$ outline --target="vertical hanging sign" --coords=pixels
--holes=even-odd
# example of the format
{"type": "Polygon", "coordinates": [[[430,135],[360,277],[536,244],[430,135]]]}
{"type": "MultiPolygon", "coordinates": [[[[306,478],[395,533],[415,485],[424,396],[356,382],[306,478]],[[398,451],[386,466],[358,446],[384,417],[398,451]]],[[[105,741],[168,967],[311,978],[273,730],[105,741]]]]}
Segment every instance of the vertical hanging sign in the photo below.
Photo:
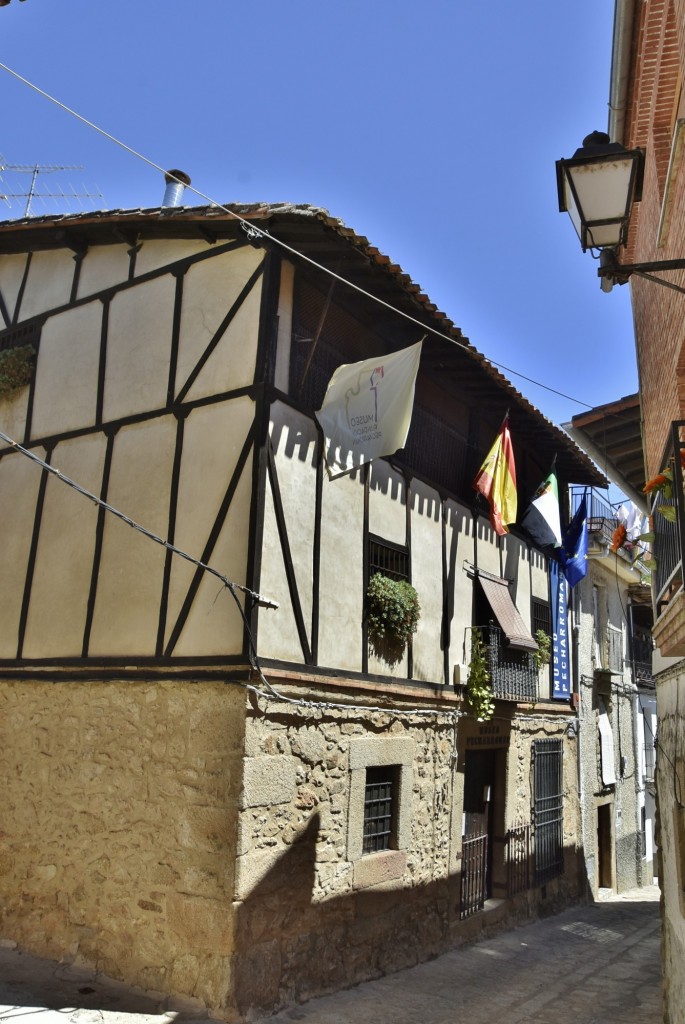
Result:
{"type": "Polygon", "coordinates": [[[571,696],[567,596],[567,583],[564,575],[560,571],[559,563],[554,559],[550,559],[551,610],[552,642],[553,699],[568,700],[571,696]]]}

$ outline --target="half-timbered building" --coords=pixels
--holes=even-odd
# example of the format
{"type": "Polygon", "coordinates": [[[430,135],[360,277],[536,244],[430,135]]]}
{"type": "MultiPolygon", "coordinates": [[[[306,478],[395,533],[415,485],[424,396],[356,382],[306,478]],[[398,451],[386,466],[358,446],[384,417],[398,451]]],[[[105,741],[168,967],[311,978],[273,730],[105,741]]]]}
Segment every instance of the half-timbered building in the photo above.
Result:
{"type": "Polygon", "coordinates": [[[37,954],[84,963],[143,988],[186,994],[233,1021],[416,962],[493,927],[582,896],[573,694],[553,691],[552,667],[536,664],[534,633],[551,629],[549,561],[516,526],[499,539],[471,483],[508,409],[522,509],[555,458],[560,483],[604,484],[593,464],[483,357],[400,269],[366,241],[319,208],[273,205],[117,211],[0,224],[0,579],[0,744],[4,797],[0,842],[0,935],[37,954]],[[326,471],[316,413],[335,367],[407,347],[425,334],[410,432],[403,450],[331,480],[326,471]],[[374,573],[412,583],[421,605],[412,641],[394,658],[369,641],[365,594],[374,573]],[[464,695],[474,626],[482,630],[496,713],[486,722],[475,721],[464,695]]]}

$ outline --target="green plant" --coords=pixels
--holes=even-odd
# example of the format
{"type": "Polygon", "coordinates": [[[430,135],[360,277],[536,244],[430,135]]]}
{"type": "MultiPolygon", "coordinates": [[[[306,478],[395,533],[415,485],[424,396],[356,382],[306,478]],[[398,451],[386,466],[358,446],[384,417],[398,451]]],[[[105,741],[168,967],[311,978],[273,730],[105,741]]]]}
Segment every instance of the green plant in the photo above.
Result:
{"type": "Polygon", "coordinates": [[[488,651],[480,629],[474,629],[472,633],[471,656],[467,681],[467,699],[473,713],[478,721],[483,722],[490,720],[494,713],[495,708],[488,665],[488,651]]]}
{"type": "Polygon", "coordinates": [[[35,362],[35,351],[32,345],[25,345],[4,350],[0,352],[0,396],[5,395],[18,388],[27,385],[32,378],[35,362]]]}
{"type": "Polygon", "coordinates": [[[537,648],[533,653],[533,657],[537,670],[550,663],[551,655],[551,638],[543,629],[538,629],[535,634],[535,639],[537,643],[537,648]]]}
{"type": "Polygon", "coordinates": [[[377,572],[370,580],[366,595],[366,618],[369,641],[379,654],[391,661],[399,660],[408,642],[416,631],[420,615],[420,607],[417,592],[408,582],[393,580],[377,572]]]}

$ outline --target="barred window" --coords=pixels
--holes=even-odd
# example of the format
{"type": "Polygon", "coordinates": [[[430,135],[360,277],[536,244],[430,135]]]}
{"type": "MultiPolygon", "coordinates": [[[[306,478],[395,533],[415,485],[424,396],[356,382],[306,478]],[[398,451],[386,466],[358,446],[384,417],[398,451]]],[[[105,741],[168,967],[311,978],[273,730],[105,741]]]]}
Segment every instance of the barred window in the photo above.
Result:
{"type": "Polygon", "coordinates": [[[409,553],[407,547],[394,544],[374,535],[369,535],[369,580],[376,573],[380,573],[394,580],[410,580],[409,553]]]}
{"type": "Polygon", "coordinates": [[[41,332],[41,328],[39,324],[35,322],[27,325],[16,326],[0,332],[0,352],[15,348],[31,345],[36,350],[41,332]]]}
{"type": "Polygon", "coordinates": [[[548,603],[538,599],[532,599],[532,628],[533,636],[539,630],[544,631],[547,635],[551,635],[551,611],[548,603]]]}
{"type": "Polygon", "coordinates": [[[561,739],[534,740],[533,746],[534,768],[535,871],[537,884],[542,884],[563,873],[564,866],[563,845],[563,752],[561,739]]]}
{"type": "Polygon", "coordinates": [[[395,846],[394,835],[395,806],[397,797],[398,765],[379,767],[367,767],[364,803],[364,815],[363,854],[391,849],[395,846]]]}

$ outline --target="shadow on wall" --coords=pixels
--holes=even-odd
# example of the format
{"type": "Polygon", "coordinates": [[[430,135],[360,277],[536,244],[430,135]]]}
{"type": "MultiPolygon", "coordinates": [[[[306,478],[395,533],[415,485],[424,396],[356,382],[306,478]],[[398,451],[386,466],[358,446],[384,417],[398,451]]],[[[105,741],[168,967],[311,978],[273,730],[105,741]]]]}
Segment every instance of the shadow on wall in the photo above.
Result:
{"type": "Polygon", "coordinates": [[[450,919],[454,916],[458,894],[456,878],[417,887],[359,891],[353,888],[351,863],[340,861],[340,874],[350,872],[350,888],[345,894],[314,902],[311,894],[316,891],[316,850],[320,829],[319,815],[315,813],[295,842],[254,887],[236,915],[236,954],[233,979],[236,1008],[241,1015],[270,1011],[406,967],[437,954],[447,947],[450,919]]]}

